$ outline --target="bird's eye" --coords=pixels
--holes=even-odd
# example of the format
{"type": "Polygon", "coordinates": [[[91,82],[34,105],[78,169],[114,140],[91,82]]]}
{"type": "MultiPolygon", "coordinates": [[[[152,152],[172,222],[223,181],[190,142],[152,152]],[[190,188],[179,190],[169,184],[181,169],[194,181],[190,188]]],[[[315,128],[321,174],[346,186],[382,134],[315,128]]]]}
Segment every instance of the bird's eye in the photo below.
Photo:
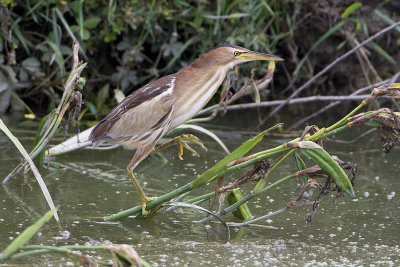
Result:
{"type": "Polygon", "coordinates": [[[240,52],[238,51],[234,51],[234,56],[236,56],[240,55],[240,52]]]}

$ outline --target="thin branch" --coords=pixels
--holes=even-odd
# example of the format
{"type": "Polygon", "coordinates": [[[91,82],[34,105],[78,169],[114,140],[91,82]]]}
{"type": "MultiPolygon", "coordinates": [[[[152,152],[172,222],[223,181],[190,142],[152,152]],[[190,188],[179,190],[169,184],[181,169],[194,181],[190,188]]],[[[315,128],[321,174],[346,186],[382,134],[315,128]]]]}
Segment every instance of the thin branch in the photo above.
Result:
{"type": "MultiPolygon", "coordinates": [[[[357,101],[365,99],[369,95],[358,95],[379,86],[396,81],[397,77],[400,76],[400,71],[392,77],[381,82],[376,83],[359,89],[349,95],[345,96],[314,96],[297,98],[289,100],[287,104],[300,104],[319,101],[335,101],[317,112],[310,115],[288,128],[288,130],[292,130],[300,125],[306,121],[328,110],[345,101],[357,101]]],[[[277,100],[273,101],[265,101],[258,103],[253,103],[230,105],[225,107],[224,111],[258,108],[276,106],[281,104],[287,102],[287,100],[277,100]]],[[[214,112],[218,105],[214,105],[201,111],[202,114],[205,114],[214,112]]]]}
{"type": "MultiPolygon", "coordinates": [[[[296,98],[289,101],[288,104],[298,104],[311,102],[322,101],[336,101],[340,102],[347,101],[358,101],[363,100],[369,96],[370,95],[352,95],[348,96],[313,96],[300,98],[296,98]]],[[[267,107],[275,106],[288,102],[285,100],[277,100],[273,101],[265,101],[258,103],[254,103],[240,104],[228,106],[227,105],[226,110],[236,110],[247,109],[267,107]]]]}
{"type": "Polygon", "coordinates": [[[288,209],[288,206],[277,211],[269,213],[269,214],[262,216],[252,220],[241,223],[228,223],[228,225],[236,227],[241,227],[253,224],[262,220],[268,219],[269,218],[280,214],[284,212],[288,209]]]}
{"type": "MultiPolygon", "coordinates": [[[[332,103],[331,103],[327,106],[326,106],[317,112],[310,115],[300,120],[293,125],[288,128],[288,132],[298,127],[305,122],[319,115],[336,106],[342,103],[341,101],[337,101],[332,103]]],[[[350,94],[350,96],[354,96],[374,88],[382,85],[386,83],[391,83],[395,82],[400,75],[400,72],[397,72],[393,77],[384,81],[361,88],[350,94]]]]}
{"type": "Polygon", "coordinates": [[[376,128],[372,128],[353,139],[351,140],[334,140],[336,139],[329,140],[332,142],[344,144],[352,144],[354,143],[360,139],[371,133],[375,132],[378,129],[376,128]]]}
{"type": "Polygon", "coordinates": [[[327,66],[317,74],[309,80],[294,92],[290,95],[284,103],[282,103],[271,112],[263,121],[260,125],[277,113],[278,111],[282,109],[282,107],[288,104],[290,100],[291,100],[309,86],[318,78],[327,72],[338,63],[340,62],[355,52],[359,49],[378,37],[395,28],[400,25],[400,21],[397,22],[387,27],[378,32],[358,45],[341,56],[336,59],[327,66]]]}

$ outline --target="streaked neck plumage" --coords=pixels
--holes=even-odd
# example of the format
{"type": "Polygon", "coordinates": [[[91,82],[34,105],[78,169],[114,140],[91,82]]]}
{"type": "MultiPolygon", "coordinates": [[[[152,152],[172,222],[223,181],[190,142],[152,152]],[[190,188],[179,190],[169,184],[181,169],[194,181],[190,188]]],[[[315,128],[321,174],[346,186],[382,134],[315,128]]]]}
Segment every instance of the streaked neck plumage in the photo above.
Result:
{"type": "Polygon", "coordinates": [[[190,119],[198,113],[209,101],[216,92],[224,80],[228,71],[231,66],[223,66],[201,65],[197,63],[202,58],[199,58],[191,65],[181,70],[176,74],[176,78],[174,90],[174,108],[171,123],[169,129],[169,131],[174,129],[181,124],[190,119]]]}

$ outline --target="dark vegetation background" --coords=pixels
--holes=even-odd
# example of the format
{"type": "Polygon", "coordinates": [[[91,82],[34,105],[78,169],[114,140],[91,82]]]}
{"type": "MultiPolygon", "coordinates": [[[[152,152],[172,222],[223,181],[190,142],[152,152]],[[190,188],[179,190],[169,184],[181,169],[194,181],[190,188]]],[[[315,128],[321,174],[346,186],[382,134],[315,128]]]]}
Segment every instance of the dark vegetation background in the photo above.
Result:
{"type": "MultiPolygon", "coordinates": [[[[289,0],[278,1],[264,0],[209,1],[205,0],[195,1],[172,0],[156,1],[100,1],[88,0],[82,1],[28,0],[22,1],[2,0],[0,6],[1,39],[0,46],[0,114],[8,113],[21,114],[32,112],[41,117],[58,104],[71,64],[71,48],[73,40],[77,39],[81,46],[81,59],[89,63],[81,76],[88,78],[83,94],[84,104],[80,119],[96,120],[107,114],[116,102],[114,97],[118,89],[126,95],[147,82],[167,74],[172,73],[189,64],[201,54],[220,44],[235,44],[257,51],[271,53],[284,58],[286,62],[277,64],[277,68],[271,89],[262,94],[262,100],[283,99],[335,59],[381,29],[400,19],[400,1],[373,1],[305,0],[301,1],[289,0]]],[[[393,76],[399,70],[400,54],[400,27],[382,36],[336,66],[300,95],[346,95],[359,88],[393,76]]],[[[231,86],[233,91],[251,76],[251,68],[255,69],[255,79],[264,75],[267,63],[241,64],[239,80],[231,86]]],[[[307,113],[324,104],[306,105],[307,113]]],[[[299,107],[292,107],[289,112],[297,112],[299,107]]],[[[218,102],[218,94],[212,101],[218,102]]],[[[250,102],[251,98],[240,100],[250,102]]]]}

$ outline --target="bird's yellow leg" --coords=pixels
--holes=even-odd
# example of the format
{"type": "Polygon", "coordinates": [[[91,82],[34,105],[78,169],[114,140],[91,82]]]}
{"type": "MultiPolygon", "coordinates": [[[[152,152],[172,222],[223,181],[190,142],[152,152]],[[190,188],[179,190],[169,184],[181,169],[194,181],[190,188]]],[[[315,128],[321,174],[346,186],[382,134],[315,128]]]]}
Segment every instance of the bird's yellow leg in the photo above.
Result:
{"type": "Polygon", "coordinates": [[[142,215],[145,216],[149,215],[150,211],[146,210],[146,205],[149,201],[150,202],[157,198],[155,197],[150,197],[146,196],[146,195],[139,183],[136,179],[133,173],[133,171],[128,168],[127,169],[127,173],[140,196],[142,208],[142,215]]]}
{"type": "Polygon", "coordinates": [[[199,138],[191,134],[184,134],[170,140],[153,150],[152,153],[157,153],[177,143],[179,146],[178,155],[179,159],[183,160],[182,156],[183,154],[183,148],[185,148],[190,151],[193,155],[198,156],[200,155],[192,148],[186,143],[190,142],[193,143],[199,146],[205,150],[207,150],[203,143],[202,142],[199,138]]]}

